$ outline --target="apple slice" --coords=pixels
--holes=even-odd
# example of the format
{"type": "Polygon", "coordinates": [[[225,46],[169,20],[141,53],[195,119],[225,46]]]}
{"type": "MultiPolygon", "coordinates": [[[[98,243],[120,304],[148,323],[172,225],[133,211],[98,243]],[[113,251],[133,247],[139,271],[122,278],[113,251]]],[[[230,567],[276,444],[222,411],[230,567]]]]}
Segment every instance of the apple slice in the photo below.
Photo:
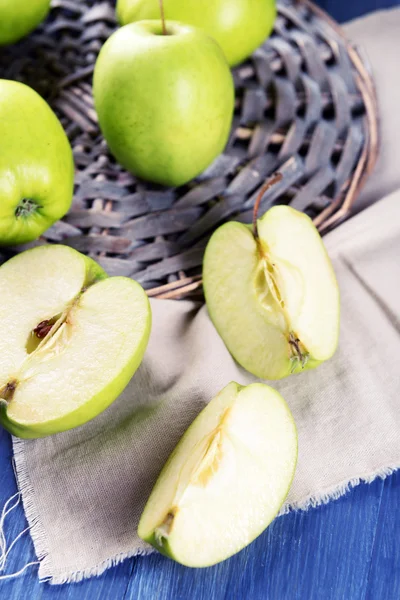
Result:
{"type": "Polygon", "coordinates": [[[151,324],[151,314],[147,295],[138,283],[125,277],[108,277],[101,267],[91,259],[68,247],[56,245],[38,247],[18,255],[0,267],[0,421],[12,434],[26,438],[41,437],[81,425],[103,411],[123,390],[140,364],[148,341],[151,324]]]}
{"type": "Polygon", "coordinates": [[[256,376],[265,379],[278,379],[302,370],[312,368],[333,356],[337,346],[339,329],[339,291],[334,271],[319,234],[309,217],[287,206],[274,206],[258,221],[254,231],[244,224],[232,222],[222,225],[212,236],[206,249],[203,268],[204,291],[209,315],[230,352],[240,365],[256,376]]]}
{"type": "Polygon", "coordinates": [[[250,543],[266,528],[278,512],[289,490],[297,462],[297,436],[295,424],[289,409],[280,394],[265,384],[257,383],[244,387],[232,381],[211,401],[190,426],[164,466],[147,503],[139,523],[138,535],[162,553],[187,566],[206,567],[226,559],[250,543]]]}

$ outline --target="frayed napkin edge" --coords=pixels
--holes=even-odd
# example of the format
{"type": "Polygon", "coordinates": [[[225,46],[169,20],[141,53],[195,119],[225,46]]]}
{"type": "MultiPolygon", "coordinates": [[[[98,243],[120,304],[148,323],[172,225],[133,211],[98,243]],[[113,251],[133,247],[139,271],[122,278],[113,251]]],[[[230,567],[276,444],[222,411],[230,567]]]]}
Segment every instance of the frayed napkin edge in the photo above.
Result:
{"type": "MultiPolygon", "coordinates": [[[[39,516],[35,501],[35,493],[29,477],[26,461],[24,440],[13,437],[13,448],[16,474],[19,490],[22,496],[22,501],[26,518],[28,522],[30,533],[39,565],[38,576],[40,582],[47,582],[53,585],[76,583],[89,578],[99,576],[108,569],[118,565],[128,558],[148,555],[156,551],[152,547],[137,549],[131,552],[120,553],[111,557],[92,567],[68,573],[57,574],[54,569],[49,552],[46,533],[39,516]]],[[[381,467],[369,474],[345,480],[337,484],[323,490],[317,494],[307,496],[302,500],[292,504],[288,503],[284,505],[277,516],[281,516],[297,510],[305,511],[328,503],[341,497],[355,487],[362,483],[370,483],[377,478],[384,479],[399,469],[400,465],[388,467],[381,467]]]]}
{"type": "Polygon", "coordinates": [[[94,567],[63,574],[58,574],[54,568],[48,548],[47,535],[40,519],[35,500],[35,493],[30,478],[26,461],[25,440],[12,437],[15,472],[19,491],[21,495],[25,516],[28,522],[29,531],[34,547],[36,556],[39,563],[38,576],[40,582],[47,582],[53,585],[58,585],[70,583],[77,583],[83,580],[100,575],[110,568],[118,565],[128,558],[147,555],[156,551],[150,546],[125,553],[120,553],[103,561],[94,567]]]}

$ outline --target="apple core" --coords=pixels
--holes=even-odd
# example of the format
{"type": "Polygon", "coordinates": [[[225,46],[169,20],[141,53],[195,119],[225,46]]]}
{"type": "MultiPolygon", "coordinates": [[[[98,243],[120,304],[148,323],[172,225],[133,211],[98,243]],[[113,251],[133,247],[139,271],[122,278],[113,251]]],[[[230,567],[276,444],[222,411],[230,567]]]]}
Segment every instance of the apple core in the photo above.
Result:
{"type": "MultiPolygon", "coordinates": [[[[291,327],[291,321],[283,298],[279,286],[279,279],[283,277],[279,272],[279,266],[269,258],[268,251],[265,242],[262,242],[256,235],[255,239],[259,255],[259,260],[255,278],[255,288],[260,304],[266,312],[266,319],[271,322],[274,326],[279,328],[286,337],[289,347],[289,358],[292,366],[290,371],[293,372],[299,367],[304,368],[308,361],[309,357],[309,353],[301,341],[296,333],[291,327]]],[[[288,263],[281,267],[286,270],[286,274],[291,271],[291,275],[293,279],[297,279],[297,292],[298,305],[296,309],[298,313],[301,309],[301,301],[304,294],[302,291],[303,282],[301,277],[297,277],[296,268],[288,263]]]]}

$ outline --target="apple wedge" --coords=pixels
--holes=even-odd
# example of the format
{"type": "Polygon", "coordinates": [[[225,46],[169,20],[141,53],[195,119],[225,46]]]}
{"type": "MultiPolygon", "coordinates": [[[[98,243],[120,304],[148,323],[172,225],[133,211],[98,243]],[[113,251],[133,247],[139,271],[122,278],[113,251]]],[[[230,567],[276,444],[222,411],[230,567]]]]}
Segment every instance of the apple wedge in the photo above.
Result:
{"type": "Polygon", "coordinates": [[[297,458],[297,434],[295,424],[289,409],[281,395],[265,384],[257,383],[244,387],[232,381],[203,410],[188,429],[164,466],[142,514],[138,528],[138,535],[164,554],[184,565],[192,567],[207,567],[224,560],[250,543],[268,526],[283,504],[293,479],[297,458]]]}
{"type": "Polygon", "coordinates": [[[260,379],[279,379],[291,374],[314,367],[334,354],[338,343],[339,325],[339,292],[335,274],[319,233],[308,216],[287,206],[275,206],[257,221],[254,231],[248,226],[237,222],[226,223],[216,230],[207,245],[203,266],[204,291],[209,315],[230,352],[240,365],[260,379]]]}
{"type": "Polygon", "coordinates": [[[35,248],[18,255],[0,267],[0,423],[14,435],[25,438],[41,437],[76,427],[93,418],[110,405],[126,386],[142,360],[149,336],[151,324],[151,314],[147,295],[138,283],[125,277],[108,277],[101,267],[93,260],[68,247],[56,245],[35,248]]]}

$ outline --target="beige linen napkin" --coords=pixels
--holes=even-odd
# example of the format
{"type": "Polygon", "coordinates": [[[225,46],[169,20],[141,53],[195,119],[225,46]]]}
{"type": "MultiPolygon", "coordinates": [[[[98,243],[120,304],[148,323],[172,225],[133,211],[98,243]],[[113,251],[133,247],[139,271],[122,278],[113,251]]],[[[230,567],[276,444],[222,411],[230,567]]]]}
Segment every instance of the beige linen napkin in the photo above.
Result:
{"type": "MultiPolygon", "coordinates": [[[[207,402],[232,379],[244,385],[254,379],[238,366],[228,353],[210,321],[205,307],[189,302],[153,300],[152,305],[154,323],[150,341],[143,363],[125,391],[110,408],[93,421],[73,431],[34,441],[13,440],[19,486],[40,566],[38,575],[55,583],[75,581],[98,574],[129,556],[149,552],[150,548],[139,539],[136,532],[139,517],[161,467],[187,427],[207,402]]],[[[342,317],[339,349],[333,359],[316,369],[273,384],[285,397],[295,417],[299,434],[299,457],[297,473],[287,501],[292,508],[306,508],[339,496],[351,485],[385,475],[400,465],[400,384],[399,367],[400,343],[400,191],[355,217],[325,238],[340,283],[342,317]]]]}

